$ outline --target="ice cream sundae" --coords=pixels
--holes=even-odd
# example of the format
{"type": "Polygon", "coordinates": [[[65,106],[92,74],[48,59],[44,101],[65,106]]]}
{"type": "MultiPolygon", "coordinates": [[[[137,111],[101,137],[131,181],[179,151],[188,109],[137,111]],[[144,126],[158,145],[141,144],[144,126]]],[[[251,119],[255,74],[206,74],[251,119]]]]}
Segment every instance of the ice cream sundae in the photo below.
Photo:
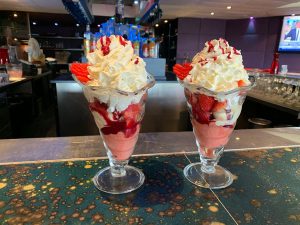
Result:
{"type": "Polygon", "coordinates": [[[215,172],[215,168],[206,164],[207,160],[215,160],[216,164],[223,150],[224,145],[226,145],[233,130],[237,120],[241,112],[243,102],[245,98],[246,91],[250,89],[252,84],[249,80],[248,74],[244,68],[241,52],[228,44],[227,40],[221,39],[206,42],[203,50],[195,55],[191,63],[182,65],[176,64],[173,69],[178,78],[180,83],[184,86],[187,102],[191,117],[191,121],[202,161],[202,170],[212,173],[215,172]]]}
{"type": "Polygon", "coordinates": [[[90,108],[105,145],[112,166],[111,170],[112,176],[119,177],[126,175],[126,170],[122,169],[119,165],[127,165],[128,160],[133,152],[140,130],[140,125],[144,112],[144,107],[148,89],[154,85],[154,78],[146,72],[144,60],[135,54],[131,42],[126,40],[122,37],[113,35],[109,37],[101,37],[97,44],[95,51],[87,55],[88,64],[74,63],[70,66],[71,73],[75,75],[75,79],[82,85],[84,94],[89,103],[90,108]]]}

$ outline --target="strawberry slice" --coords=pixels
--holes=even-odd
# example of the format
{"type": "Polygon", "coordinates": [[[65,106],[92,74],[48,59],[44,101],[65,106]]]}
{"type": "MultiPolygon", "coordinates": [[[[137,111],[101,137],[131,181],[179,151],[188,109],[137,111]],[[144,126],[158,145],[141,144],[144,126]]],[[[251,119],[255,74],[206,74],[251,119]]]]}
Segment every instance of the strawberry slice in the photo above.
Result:
{"type": "Polygon", "coordinates": [[[236,83],[238,83],[238,87],[242,87],[247,85],[246,84],[245,81],[241,80],[240,80],[236,83]]]}
{"type": "Polygon", "coordinates": [[[187,76],[188,76],[189,73],[193,67],[190,64],[186,63],[182,65],[178,64],[175,64],[173,67],[173,71],[180,80],[182,80],[187,76]]]}
{"type": "Polygon", "coordinates": [[[139,117],[141,109],[141,106],[138,104],[133,104],[129,106],[128,107],[123,113],[123,116],[127,124],[127,120],[128,121],[128,125],[129,125],[133,122],[134,123],[136,123],[139,117]]]}
{"type": "Polygon", "coordinates": [[[70,66],[70,70],[72,74],[74,74],[79,81],[84,84],[90,80],[88,77],[89,73],[87,69],[88,65],[89,64],[81,63],[72,63],[70,66]]]}
{"type": "Polygon", "coordinates": [[[126,46],[127,43],[125,39],[121,36],[119,36],[119,41],[121,45],[126,46]]]}
{"type": "Polygon", "coordinates": [[[193,115],[198,122],[202,124],[209,124],[210,118],[210,114],[211,113],[207,112],[201,110],[197,110],[199,111],[195,111],[194,110],[193,115]]]}
{"type": "Polygon", "coordinates": [[[212,112],[217,112],[222,110],[226,108],[227,104],[227,101],[223,101],[225,102],[215,102],[214,106],[213,104],[212,112]]]}
{"type": "Polygon", "coordinates": [[[211,112],[212,109],[215,103],[215,99],[213,97],[202,94],[201,93],[198,97],[198,101],[200,105],[200,107],[203,111],[207,112],[211,112]]]}
{"type": "Polygon", "coordinates": [[[138,123],[134,121],[136,120],[129,119],[127,120],[126,121],[126,129],[130,129],[135,127],[137,124],[138,123]]]}
{"type": "Polygon", "coordinates": [[[75,77],[80,81],[80,82],[84,84],[88,82],[89,80],[90,82],[90,79],[86,77],[78,76],[75,77]]]}

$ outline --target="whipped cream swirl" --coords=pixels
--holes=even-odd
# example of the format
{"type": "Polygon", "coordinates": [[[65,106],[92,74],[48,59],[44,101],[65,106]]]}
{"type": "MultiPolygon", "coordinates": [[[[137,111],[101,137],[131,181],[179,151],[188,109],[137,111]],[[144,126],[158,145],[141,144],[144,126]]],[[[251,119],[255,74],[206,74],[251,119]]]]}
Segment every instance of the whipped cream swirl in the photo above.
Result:
{"type": "Polygon", "coordinates": [[[218,40],[213,40],[206,42],[203,50],[195,55],[192,61],[191,66],[193,67],[186,78],[183,81],[199,85],[209,90],[218,92],[229,91],[238,88],[238,82],[241,81],[246,85],[250,84],[246,70],[244,69],[242,56],[240,51],[230,46],[226,40],[221,38],[218,40]]]}
{"type": "Polygon", "coordinates": [[[138,90],[145,86],[147,82],[147,73],[145,67],[145,62],[138,56],[134,54],[134,50],[130,41],[126,41],[123,37],[113,35],[109,37],[102,37],[97,43],[96,50],[93,52],[88,54],[87,57],[89,65],[88,68],[90,81],[86,85],[93,86],[97,86],[110,88],[128,92],[133,92],[138,90]]]}

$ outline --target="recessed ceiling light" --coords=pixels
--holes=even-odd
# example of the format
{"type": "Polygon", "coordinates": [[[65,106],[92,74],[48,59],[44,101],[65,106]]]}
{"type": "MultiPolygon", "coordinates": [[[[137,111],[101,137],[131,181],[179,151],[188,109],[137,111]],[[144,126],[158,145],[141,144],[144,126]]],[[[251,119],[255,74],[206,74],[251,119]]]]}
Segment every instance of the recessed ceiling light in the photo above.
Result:
{"type": "Polygon", "coordinates": [[[295,16],[295,14],[291,14],[291,16],[295,16]]]}
{"type": "Polygon", "coordinates": [[[14,17],[18,17],[18,14],[16,13],[13,14],[14,17]]]}
{"type": "Polygon", "coordinates": [[[229,11],[232,7],[231,6],[227,6],[227,8],[229,11]]]}
{"type": "Polygon", "coordinates": [[[212,12],[209,14],[213,16],[213,15],[216,13],[212,12]]]}
{"type": "Polygon", "coordinates": [[[97,27],[100,27],[102,25],[98,24],[97,27]]]}
{"type": "Polygon", "coordinates": [[[164,23],[168,23],[168,20],[164,20],[164,23]]]}
{"type": "Polygon", "coordinates": [[[33,26],[34,25],[38,24],[36,22],[32,22],[33,26]]]}
{"type": "Polygon", "coordinates": [[[77,22],[76,26],[79,27],[80,26],[77,22]]]}
{"type": "Polygon", "coordinates": [[[56,22],[53,24],[56,26],[58,26],[58,23],[56,22]]]}
{"type": "Polygon", "coordinates": [[[139,3],[139,1],[138,0],[134,0],[133,4],[136,5],[140,4],[139,3]]]}
{"type": "Polygon", "coordinates": [[[156,27],[159,27],[159,24],[155,24],[156,27]]]}
{"type": "Polygon", "coordinates": [[[252,16],[249,18],[252,20],[255,18],[252,16]]]}

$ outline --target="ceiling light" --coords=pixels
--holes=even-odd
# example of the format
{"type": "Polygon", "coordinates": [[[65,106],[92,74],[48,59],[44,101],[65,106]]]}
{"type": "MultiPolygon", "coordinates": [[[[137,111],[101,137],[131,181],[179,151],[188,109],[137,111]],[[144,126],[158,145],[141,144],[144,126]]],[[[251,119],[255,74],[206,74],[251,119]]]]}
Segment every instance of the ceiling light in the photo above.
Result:
{"type": "Polygon", "coordinates": [[[213,16],[215,13],[213,12],[209,13],[213,16]]]}
{"type": "Polygon", "coordinates": [[[159,24],[155,24],[156,27],[159,27],[159,24]]]}
{"type": "Polygon", "coordinates": [[[58,23],[56,22],[53,24],[56,26],[58,26],[58,23]]]}
{"type": "Polygon", "coordinates": [[[13,14],[14,17],[18,17],[18,14],[16,13],[13,14]]]}
{"type": "Polygon", "coordinates": [[[295,16],[295,14],[291,14],[291,16],[295,16]]]}
{"type": "Polygon", "coordinates": [[[255,18],[252,16],[249,18],[252,20],[255,18]]]}
{"type": "Polygon", "coordinates": [[[229,11],[232,7],[231,6],[227,6],[227,8],[229,11]]]}
{"type": "Polygon", "coordinates": [[[102,25],[98,24],[97,27],[100,27],[102,25]]]}
{"type": "Polygon", "coordinates": [[[136,5],[140,4],[139,3],[139,1],[138,0],[134,0],[133,4],[136,5]]]}
{"type": "Polygon", "coordinates": [[[168,23],[168,20],[164,20],[164,23],[168,23]]]}
{"type": "Polygon", "coordinates": [[[77,22],[76,26],[79,27],[80,26],[77,22]]]}
{"type": "Polygon", "coordinates": [[[16,38],[14,38],[14,41],[18,41],[18,39],[16,38]]]}
{"type": "Polygon", "coordinates": [[[34,25],[38,24],[36,22],[32,22],[33,26],[34,25]]]}

